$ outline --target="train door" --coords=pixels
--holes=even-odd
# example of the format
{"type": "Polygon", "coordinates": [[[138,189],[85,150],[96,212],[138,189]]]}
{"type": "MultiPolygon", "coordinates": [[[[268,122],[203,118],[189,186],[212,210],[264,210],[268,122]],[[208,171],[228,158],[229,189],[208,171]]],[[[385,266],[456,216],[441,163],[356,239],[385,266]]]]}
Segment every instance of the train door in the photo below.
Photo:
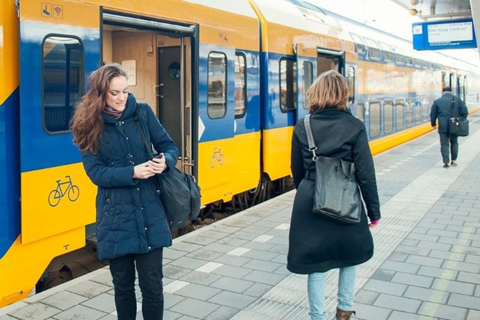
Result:
{"type": "Polygon", "coordinates": [[[297,83],[299,89],[297,93],[297,104],[296,115],[297,121],[302,118],[309,113],[309,109],[308,104],[306,93],[309,88],[315,79],[317,75],[317,62],[315,57],[317,56],[316,48],[306,48],[301,44],[296,44],[295,50],[297,57],[297,83]]]}
{"type": "Polygon", "coordinates": [[[20,7],[20,120],[21,134],[20,149],[21,177],[22,243],[28,243],[77,229],[81,229],[82,239],[81,247],[85,239],[83,227],[95,221],[95,211],[90,209],[93,189],[80,162],[80,154],[77,147],[73,145],[69,126],[75,105],[79,102],[86,89],[85,77],[99,66],[100,56],[99,10],[98,6],[59,0],[55,4],[38,1],[33,1],[20,7]]]}
{"type": "Polygon", "coordinates": [[[133,93],[138,101],[150,105],[166,130],[175,142],[180,152],[180,162],[176,165],[184,171],[195,173],[197,169],[193,167],[195,146],[192,127],[197,126],[192,121],[193,78],[192,73],[192,52],[194,45],[195,26],[188,26],[156,21],[144,18],[126,16],[106,11],[103,15],[104,28],[103,33],[103,61],[108,62],[116,62],[122,64],[129,74],[129,91],[133,93]]]}
{"type": "Polygon", "coordinates": [[[199,101],[199,125],[198,148],[199,168],[198,179],[204,193],[201,201],[206,204],[222,198],[225,202],[231,200],[234,188],[232,184],[232,179],[235,161],[235,148],[234,143],[235,129],[235,50],[232,46],[202,45],[199,49],[199,89],[201,93],[199,101]]]}
{"type": "MultiPolygon", "coordinates": [[[[186,45],[179,46],[163,47],[158,48],[158,82],[156,91],[159,119],[178,147],[180,152],[180,165],[183,170],[190,171],[192,164],[192,142],[191,138],[192,126],[191,103],[185,103],[191,101],[191,96],[187,93],[185,80],[185,69],[186,63],[185,59],[186,53],[186,45]]],[[[189,64],[187,69],[192,69],[189,64]]],[[[183,40],[182,43],[190,39],[183,40]]]]}

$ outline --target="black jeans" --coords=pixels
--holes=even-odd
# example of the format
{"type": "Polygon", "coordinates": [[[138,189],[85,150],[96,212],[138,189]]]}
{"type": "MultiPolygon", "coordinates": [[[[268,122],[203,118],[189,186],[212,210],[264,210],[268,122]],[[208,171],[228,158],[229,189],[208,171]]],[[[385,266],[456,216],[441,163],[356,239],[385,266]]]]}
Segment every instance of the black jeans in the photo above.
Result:
{"type": "Polygon", "coordinates": [[[459,148],[458,143],[458,136],[449,134],[450,133],[439,133],[440,137],[441,149],[442,159],[444,164],[449,164],[450,160],[450,154],[451,156],[451,160],[453,161],[457,160],[458,152],[459,148]]]}
{"type": "Polygon", "coordinates": [[[162,320],[164,307],[163,286],[162,280],[163,278],[162,264],[163,254],[163,249],[157,249],[146,254],[130,255],[110,260],[110,270],[113,280],[115,296],[115,303],[117,311],[118,320],[132,320],[136,318],[137,309],[134,285],[135,281],[135,263],[138,273],[139,284],[142,294],[142,312],[144,320],[162,320]]]}

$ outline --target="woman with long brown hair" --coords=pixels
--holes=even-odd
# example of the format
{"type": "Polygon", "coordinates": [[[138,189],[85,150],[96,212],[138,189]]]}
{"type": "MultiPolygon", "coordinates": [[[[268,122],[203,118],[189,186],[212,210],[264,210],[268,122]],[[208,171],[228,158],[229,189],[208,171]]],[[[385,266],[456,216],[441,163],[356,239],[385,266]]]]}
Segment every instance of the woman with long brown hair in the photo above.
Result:
{"type": "Polygon", "coordinates": [[[162,173],[175,166],[178,156],[178,149],[148,105],[136,102],[135,97],[128,93],[127,74],[118,63],[103,66],[89,76],[89,90],[76,109],[72,124],[74,142],[80,149],[85,170],[90,179],[98,188],[96,203],[97,220],[96,229],[99,259],[109,261],[114,286],[116,307],[119,320],[128,320],[135,319],[137,313],[135,291],[135,266],[138,272],[139,285],[142,293],[142,312],[144,320],[156,320],[163,319],[163,274],[162,270],[163,248],[172,245],[172,237],[163,206],[159,196],[154,176],[162,173]],[[152,160],[145,147],[138,125],[161,156],[152,160]]]}

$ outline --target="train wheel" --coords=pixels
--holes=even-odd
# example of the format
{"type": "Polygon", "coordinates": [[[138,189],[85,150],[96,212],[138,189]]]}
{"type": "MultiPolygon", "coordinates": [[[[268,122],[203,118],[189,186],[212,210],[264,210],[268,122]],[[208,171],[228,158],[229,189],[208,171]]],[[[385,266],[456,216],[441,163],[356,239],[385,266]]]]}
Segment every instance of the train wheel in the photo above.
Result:
{"type": "Polygon", "coordinates": [[[71,271],[67,268],[65,267],[60,270],[56,272],[49,273],[47,276],[37,283],[36,288],[36,293],[38,293],[54,287],[73,279],[73,277],[71,271]]]}

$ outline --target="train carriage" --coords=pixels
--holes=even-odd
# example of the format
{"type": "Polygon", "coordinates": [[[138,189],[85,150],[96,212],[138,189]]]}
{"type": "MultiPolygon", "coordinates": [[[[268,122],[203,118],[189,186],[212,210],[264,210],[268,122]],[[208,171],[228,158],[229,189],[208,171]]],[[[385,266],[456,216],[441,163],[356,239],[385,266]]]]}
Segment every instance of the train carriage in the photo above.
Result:
{"type": "Polygon", "coordinates": [[[73,145],[69,127],[74,108],[88,88],[86,82],[88,75],[104,63],[117,62],[122,64],[129,74],[129,89],[139,101],[149,104],[179,147],[181,154],[178,165],[181,169],[194,173],[203,187],[203,203],[231,200],[233,195],[256,187],[260,173],[260,144],[258,95],[259,91],[258,53],[259,33],[256,15],[247,1],[238,1],[226,8],[213,1],[149,1],[140,3],[117,1],[58,1],[51,3],[33,0],[2,2],[2,23],[5,39],[2,81],[2,126],[8,130],[2,137],[2,167],[6,178],[2,185],[0,261],[0,306],[25,298],[40,278],[49,286],[86,272],[91,268],[94,248],[90,247],[82,254],[76,250],[83,247],[87,239],[94,239],[95,210],[94,206],[95,188],[85,174],[77,147],[73,145]]]}
{"type": "Polygon", "coordinates": [[[342,17],[301,0],[241,0],[237,1],[193,0],[144,1],[98,0],[58,0],[51,2],[36,0],[10,0],[1,2],[0,24],[0,173],[0,235],[0,307],[25,298],[36,284],[40,291],[104,265],[95,256],[95,188],[84,173],[79,151],[73,144],[69,127],[74,108],[86,91],[88,75],[104,63],[116,62],[122,64],[129,74],[129,89],[139,101],[148,103],[179,147],[180,153],[178,168],[195,174],[202,189],[202,218],[218,208],[227,207],[232,211],[253,205],[286,188],[290,173],[290,142],[295,123],[308,114],[305,93],[318,74],[333,68],[345,75],[349,85],[351,111],[366,124],[373,153],[385,150],[429,131],[429,109],[432,102],[440,93],[443,85],[450,85],[467,103],[472,112],[480,108],[480,87],[478,66],[457,61],[438,53],[415,53],[410,50],[411,43],[342,17]]]}

